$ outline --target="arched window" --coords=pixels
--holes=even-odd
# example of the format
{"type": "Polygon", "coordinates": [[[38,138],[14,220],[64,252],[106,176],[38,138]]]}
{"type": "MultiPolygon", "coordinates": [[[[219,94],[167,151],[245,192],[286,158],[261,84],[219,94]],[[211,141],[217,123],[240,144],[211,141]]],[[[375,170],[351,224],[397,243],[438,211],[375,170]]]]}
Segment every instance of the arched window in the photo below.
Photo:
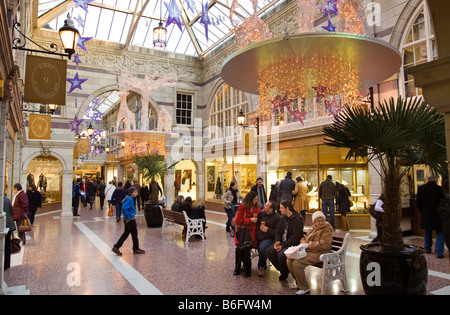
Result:
{"type": "Polygon", "coordinates": [[[428,8],[426,1],[422,1],[413,15],[404,33],[400,50],[403,56],[403,65],[400,78],[400,92],[405,97],[413,97],[418,95],[422,95],[422,89],[415,86],[414,81],[414,77],[408,73],[408,69],[413,66],[432,61],[437,59],[437,50],[433,26],[430,17],[428,8]]]}
{"type": "Polygon", "coordinates": [[[226,84],[222,84],[218,89],[213,99],[210,109],[210,139],[222,138],[232,136],[236,134],[237,126],[237,117],[241,109],[246,116],[249,112],[249,108],[247,98],[244,92],[238,90],[231,87],[226,84]]]}

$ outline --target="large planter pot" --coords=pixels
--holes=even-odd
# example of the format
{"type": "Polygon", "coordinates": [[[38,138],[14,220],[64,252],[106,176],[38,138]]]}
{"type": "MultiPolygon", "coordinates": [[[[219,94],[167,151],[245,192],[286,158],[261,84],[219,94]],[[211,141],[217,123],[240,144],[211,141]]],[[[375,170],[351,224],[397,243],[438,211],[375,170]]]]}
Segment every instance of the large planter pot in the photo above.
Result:
{"type": "Polygon", "coordinates": [[[366,295],[425,295],[428,287],[428,272],[427,263],[424,255],[425,250],[421,247],[410,245],[405,245],[404,250],[400,252],[385,252],[379,243],[368,243],[360,246],[362,252],[360,258],[360,275],[364,290],[366,295]]]}
{"type": "Polygon", "coordinates": [[[160,207],[163,204],[155,204],[147,203],[145,204],[144,213],[145,219],[148,227],[161,227],[163,222],[163,219],[160,207]]]}

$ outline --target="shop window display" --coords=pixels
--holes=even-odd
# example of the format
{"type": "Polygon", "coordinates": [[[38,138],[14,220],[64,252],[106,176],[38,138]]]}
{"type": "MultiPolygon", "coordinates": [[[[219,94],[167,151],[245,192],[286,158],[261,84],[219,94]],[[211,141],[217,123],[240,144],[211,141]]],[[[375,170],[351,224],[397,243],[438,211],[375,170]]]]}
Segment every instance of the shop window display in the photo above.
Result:
{"type": "Polygon", "coordinates": [[[33,159],[28,166],[27,181],[27,185],[34,184],[41,193],[43,198],[43,203],[48,203],[61,202],[62,194],[62,172],[63,168],[61,162],[56,158],[49,156],[40,156],[33,159]]]}

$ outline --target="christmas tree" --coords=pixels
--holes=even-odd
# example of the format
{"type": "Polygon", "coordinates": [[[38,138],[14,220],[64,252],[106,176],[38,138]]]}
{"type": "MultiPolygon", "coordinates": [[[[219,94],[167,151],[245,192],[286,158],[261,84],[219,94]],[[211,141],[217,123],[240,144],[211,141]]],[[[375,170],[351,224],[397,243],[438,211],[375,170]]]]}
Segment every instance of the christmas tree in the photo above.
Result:
{"type": "Polygon", "coordinates": [[[220,180],[220,176],[218,176],[217,180],[216,187],[215,191],[216,199],[220,199],[223,193],[223,188],[220,180]]]}

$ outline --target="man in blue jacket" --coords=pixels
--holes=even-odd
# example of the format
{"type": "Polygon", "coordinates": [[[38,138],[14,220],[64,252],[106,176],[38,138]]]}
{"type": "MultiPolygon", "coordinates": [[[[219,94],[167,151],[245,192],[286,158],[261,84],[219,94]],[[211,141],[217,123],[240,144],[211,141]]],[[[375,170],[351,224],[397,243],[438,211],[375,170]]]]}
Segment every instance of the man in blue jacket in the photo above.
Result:
{"type": "Polygon", "coordinates": [[[130,234],[132,235],[133,249],[133,254],[143,254],[146,252],[139,248],[138,234],[136,220],[135,218],[136,212],[134,204],[134,200],[137,196],[137,191],[135,187],[130,187],[128,190],[128,196],[124,199],[122,207],[122,213],[124,221],[125,227],[124,232],[116,244],[113,246],[112,251],[119,256],[123,256],[119,249],[123,244],[130,234]]]}

